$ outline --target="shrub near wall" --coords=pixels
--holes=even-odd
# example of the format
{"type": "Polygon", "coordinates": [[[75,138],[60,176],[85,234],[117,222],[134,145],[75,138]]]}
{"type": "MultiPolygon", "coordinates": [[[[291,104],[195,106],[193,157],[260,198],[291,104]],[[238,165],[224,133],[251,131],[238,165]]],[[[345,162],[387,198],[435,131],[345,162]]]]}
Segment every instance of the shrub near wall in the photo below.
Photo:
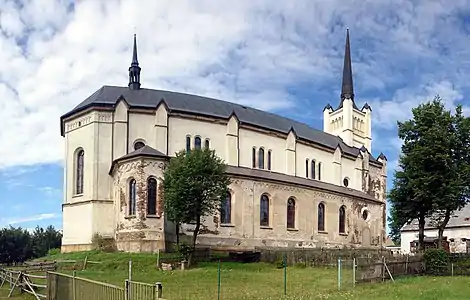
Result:
{"type": "Polygon", "coordinates": [[[448,271],[450,261],[450,257],[448,253],[444,250],[440,249],[429,249],[425,251],[424,256],[426,271],[427,274],[436,275],[445,275],[448,271]]]}

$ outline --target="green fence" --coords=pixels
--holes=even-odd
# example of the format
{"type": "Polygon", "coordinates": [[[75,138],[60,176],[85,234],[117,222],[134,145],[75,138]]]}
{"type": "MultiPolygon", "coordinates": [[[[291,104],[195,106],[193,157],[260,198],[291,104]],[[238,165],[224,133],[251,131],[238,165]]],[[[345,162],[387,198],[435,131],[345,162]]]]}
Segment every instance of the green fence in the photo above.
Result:
{"type": "Polygon", "coordinates": [[[114,285],[69,275],[53,272],[48,272],[48,300],[86,300],[90,299],[111,300],[157,300],[162,298],[162,287],[160,283],[150,284],[126,280],[123,288],[114,285]]]}

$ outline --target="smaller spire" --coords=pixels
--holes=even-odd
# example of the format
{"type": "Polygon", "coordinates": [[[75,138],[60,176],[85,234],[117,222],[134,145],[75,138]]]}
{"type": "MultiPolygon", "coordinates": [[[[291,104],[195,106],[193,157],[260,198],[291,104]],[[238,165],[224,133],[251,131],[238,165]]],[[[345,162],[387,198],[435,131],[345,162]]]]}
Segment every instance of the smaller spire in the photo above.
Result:
{"type": "Polygon", "coordinates": [[[134,34],[134,38],[133,51],[133,56],[131,66],[139,66],[137,54],[137,49],[136,34],[134,34]]]}
{"type": "Polygon", "coordinates": [[[132,59],[131,65],[129,68],[129,85],[128,83],[129,88],[135,90],[140,89],[140,73],[141,69],[139,66],[137,53],[137,49],[136,34],[134,34],[133,54],[132,59]]]}

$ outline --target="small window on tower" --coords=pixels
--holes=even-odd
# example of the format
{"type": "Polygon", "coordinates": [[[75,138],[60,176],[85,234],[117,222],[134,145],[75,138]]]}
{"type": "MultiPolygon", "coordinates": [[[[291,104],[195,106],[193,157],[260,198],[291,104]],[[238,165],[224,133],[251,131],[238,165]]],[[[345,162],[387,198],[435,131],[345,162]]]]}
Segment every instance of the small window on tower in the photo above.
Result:
{"type": "Polygon", "coordinates": [[[137,150],[144,147],[145,145],[145,143],[141,141],[138,141],[134,143],[134,150],[137,150]]]}

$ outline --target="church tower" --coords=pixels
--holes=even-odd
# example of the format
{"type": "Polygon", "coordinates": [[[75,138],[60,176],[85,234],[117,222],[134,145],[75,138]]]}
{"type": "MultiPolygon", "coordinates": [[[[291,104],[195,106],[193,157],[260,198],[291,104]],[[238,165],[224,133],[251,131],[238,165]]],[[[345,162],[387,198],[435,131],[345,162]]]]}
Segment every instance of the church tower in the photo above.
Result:
{"type": "Polygon", "coordinates": [[[366,102],[361,110],[356,106],[354,92],[352,70],[350,47],[349,29],[347,29],[344,60],[342,80],[341,99],[337,108],[335,109],[329,104],[326,105],[323,112],[323,120],[324,126],[323,130],[328,133],[339,136],[347,145],[359,148],[363,146],[371,153],[371,108],[366,102]]]}

